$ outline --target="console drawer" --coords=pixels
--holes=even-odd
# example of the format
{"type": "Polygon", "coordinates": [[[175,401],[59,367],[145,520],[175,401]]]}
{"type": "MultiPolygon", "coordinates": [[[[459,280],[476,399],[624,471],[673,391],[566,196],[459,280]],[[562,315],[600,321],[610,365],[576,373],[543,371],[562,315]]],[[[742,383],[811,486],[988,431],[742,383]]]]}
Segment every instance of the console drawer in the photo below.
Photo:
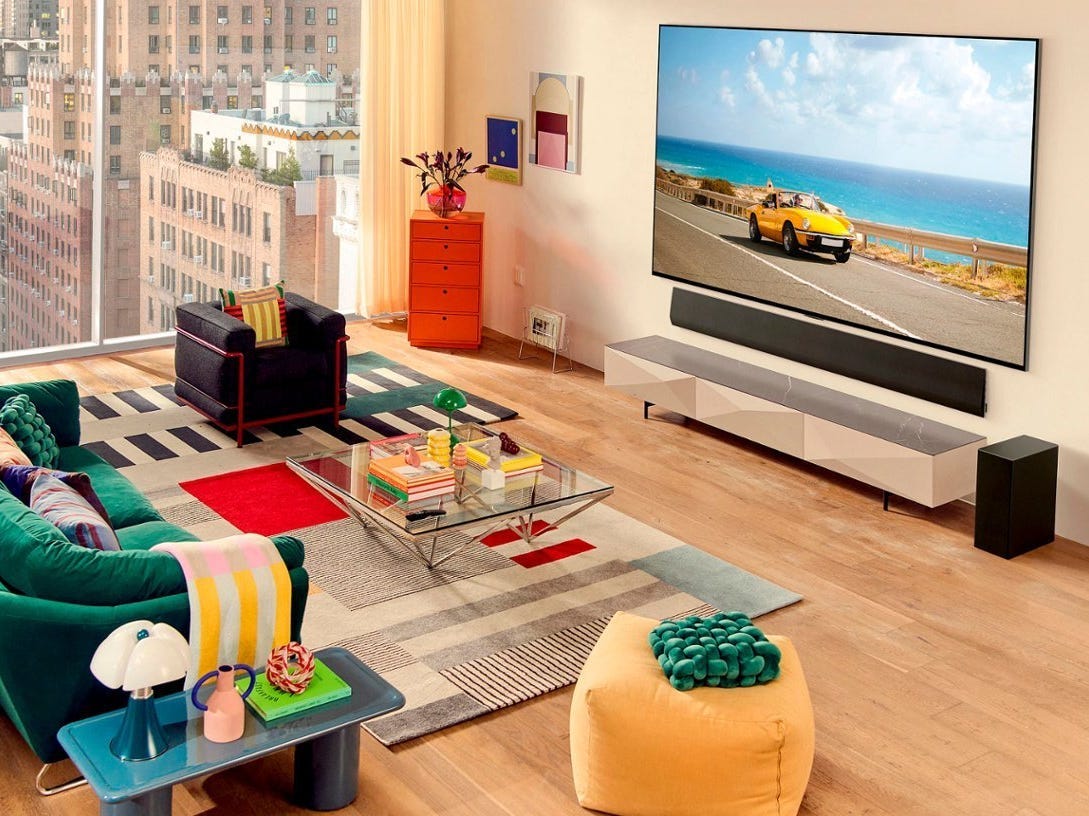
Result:
{"type": "Polygon", "coordinates": [[[427,221],[419,220],[412,222],[410,231],[412,240],[422,239],[479,242],[481,238],[481,223],[459,223],[455,221],[427,221]]]}
{"type": "Polygon", "coordinates": [[[447,344],[468,344],[476,347],[480,342],[479,315],[469,314],[450,314],[428,313],[411,311],[409,317],[408,334],[410,343],[414,345],[423,343],[440,345],[447,344]]]}
{"type": "Polygon", "coordinates": [[[480,285],[480,266],[476,264],[448,264],[433,262],[415,262],[411,264],[410,277],[410,284],[414,286],[419,284],[430,285],[467,286],[474,287],[480,285]]]}
{"type": "Polygon", "coordinates": [[[477,263],[481,260],[480,243],[413,240],[411,244],[411,260],[463,262],[468,263],[477,263]]]}
{"type": "Polygon", "coordinates": [[[410,311],[463,312],[476,313],[479,311],[480,297],[479,289],[461,287],[412,285],[410,289],[410,311]]]}

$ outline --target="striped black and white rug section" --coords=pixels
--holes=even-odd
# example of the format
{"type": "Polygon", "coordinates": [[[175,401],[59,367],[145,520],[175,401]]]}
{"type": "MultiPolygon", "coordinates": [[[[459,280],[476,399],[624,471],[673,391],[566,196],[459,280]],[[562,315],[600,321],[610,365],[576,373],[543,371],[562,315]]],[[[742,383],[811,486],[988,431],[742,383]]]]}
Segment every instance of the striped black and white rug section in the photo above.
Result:
{"type": "MultiPolygon", "coordinates": [[[[234,433],[225,433],[184,405],[175,396],[171,384],[84,397],[80,401],[80,416],[85,438],[100,438],[83,444],[118,469],[235,447],[234,433]],[[174,412],[162,416],[158,429],[148,430],[145,419],[149,414],[166,410],[174,412]],[[178,424],[161,427],[176,418],[178,424]],[[96,426],[100,432],[87,432],[96,426]]],[[[338,427],[323,425],[318,429],[304,423],[272,425],[245,431],[244,444],[297,436],[304,434],[324,440],[328,447],[345,446],[408,433],[423,432],[448,425],[448,415],[428,404],[419,404],[367,413],[367,401],[374,395],[432,383],[425,376],[407,367],[397,366],[369,370],[366,375],[352,374],[349,378],[349,409],[354,418],[342,418],[338,427]]],[[[479,397],[469,396],[470,405],[451,414],[454,424],[473,422],[487,424],[517,416],[515,411],[479,397]]],[[[387,397],[382,399],[382,405],[389,404],[387,397]]]]}
{"type": "Polygon", "coordinates": [[[442,670],[440,674],[463,692],[490,710],[494,711],[574,683],[589,654],[611,617],[606,616],[458,665],[442,670]]]}

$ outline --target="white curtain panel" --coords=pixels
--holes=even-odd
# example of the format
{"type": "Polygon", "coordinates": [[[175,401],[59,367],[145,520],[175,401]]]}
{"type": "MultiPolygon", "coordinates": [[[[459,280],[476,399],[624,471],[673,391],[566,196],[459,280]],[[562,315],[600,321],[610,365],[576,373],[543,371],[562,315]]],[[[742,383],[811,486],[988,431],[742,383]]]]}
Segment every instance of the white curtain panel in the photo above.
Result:
{"type": "Polygon", "coordinates": [[[442,148],[444,135],[445,23],[445,0],[372,0],[363,4],[361,39],[363,47],[361,62],[362,79],[360,165],[360,277],[359,314],[374,316],[408,311],[408,235],[410,214],[421,205],[418,179],[399,158],[442,148]]]}

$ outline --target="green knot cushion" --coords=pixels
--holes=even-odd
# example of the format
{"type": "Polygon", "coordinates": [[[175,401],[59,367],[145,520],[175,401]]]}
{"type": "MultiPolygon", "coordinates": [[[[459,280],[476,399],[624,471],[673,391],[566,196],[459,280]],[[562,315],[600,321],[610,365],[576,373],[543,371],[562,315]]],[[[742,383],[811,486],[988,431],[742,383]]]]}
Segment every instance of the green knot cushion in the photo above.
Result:
{"type": "Polygon", "coordinates": [[[670,684],[677,690],[687,691],[699,686],[726,687],[750,686],[770,682],[778,676],[781,652],[745,614],[736,612],[718,612],[707,618],[689,616],[679,621],[665,620],[649,633],[649,643],[670,684]]]}
{"type": "Polygon", "coordinates": [[[55,437],[50,427],[26,394],[20,394],[7,399],[0,411],[0,425],[12,438],[33,464],[52,469],[56,468],[61,453],[55,437]]]}

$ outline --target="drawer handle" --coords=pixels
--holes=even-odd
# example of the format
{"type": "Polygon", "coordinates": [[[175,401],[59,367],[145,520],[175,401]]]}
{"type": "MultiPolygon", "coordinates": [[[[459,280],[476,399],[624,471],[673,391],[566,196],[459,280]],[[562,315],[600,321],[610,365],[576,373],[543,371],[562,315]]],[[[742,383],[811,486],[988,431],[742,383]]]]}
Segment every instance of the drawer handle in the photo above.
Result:
{"type": "Polygon", "coordinates": [[[443,315],[442,318],[443,321],[445,321],[447,320],[447,316],[443,315]]]}
{"type": "Polygon", "coordinates": [[[448,265],[444,265],[443,268],[444,271],[446,271],[449,269],[448,265]]]}
{"type": "Polygon", "coordinates": [[[449,293],[448,292],[447,289],[443,289],[441,293],[445,295],[449,293]]]}
{"type": "Polygon", "coordinates": [[[446,230],[450,229],[449,228],[449,225],[443,225],[443,229],[446,230]]]}
{"type": "Polygon", "coordinates": [[[445,243],[443,247],[445,251],[446,250],[450,247],[448,246],[450,245],[446,244],[445,243]]]}

